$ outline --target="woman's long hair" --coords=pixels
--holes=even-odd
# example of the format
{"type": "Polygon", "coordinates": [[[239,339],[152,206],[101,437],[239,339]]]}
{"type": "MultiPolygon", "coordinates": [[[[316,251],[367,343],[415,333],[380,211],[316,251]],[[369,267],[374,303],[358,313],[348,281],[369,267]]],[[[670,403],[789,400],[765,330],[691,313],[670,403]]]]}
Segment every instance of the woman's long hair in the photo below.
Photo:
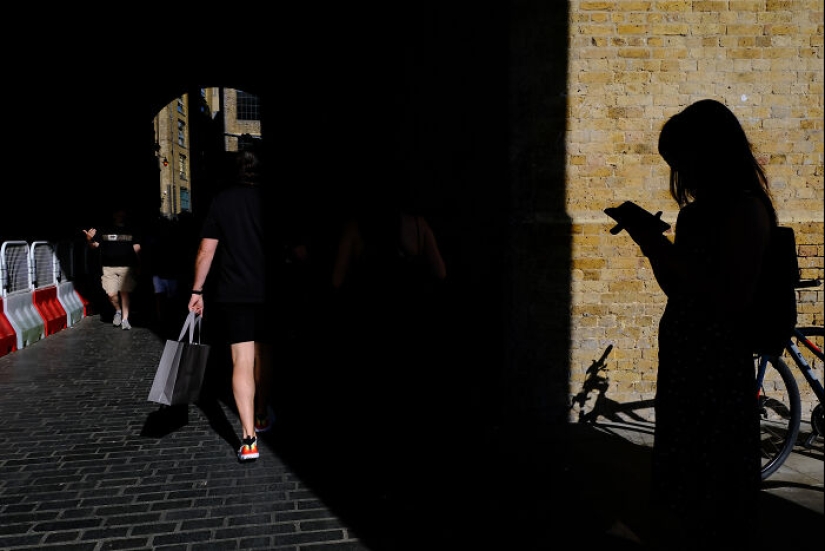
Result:
{"type": "Polygon", "coordinates": [[[776,225],[776,213],[770,197],[768,180],[763,169],[753,154],[750,143],[736,116],[723,104],[715,100],[705,99],[694,103],[669,119],[663,126],[658,143],[659,153],[671,168],[670,179],[670,193],[680,207],[703,197],[731,197],[743,192],[756,196],[764,203],[769,212],[772,223],[776,225]]]}

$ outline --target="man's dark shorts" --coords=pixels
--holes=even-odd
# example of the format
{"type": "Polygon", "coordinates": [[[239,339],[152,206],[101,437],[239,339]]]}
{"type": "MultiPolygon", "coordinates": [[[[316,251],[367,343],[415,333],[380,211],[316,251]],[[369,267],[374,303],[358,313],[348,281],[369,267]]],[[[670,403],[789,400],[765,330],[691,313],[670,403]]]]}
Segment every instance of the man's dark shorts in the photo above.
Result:
{"type": "Polygon", "coordinates": [[[226,340],[229,344],[252,341],[263,343],[272,343],[276,328],[276,321],[271,314],[271,310],[262,304],[238,303],[214,303],[207,306],[207,314],[212,323],[216,325],[220,332],[221,340],[226,340]]]}

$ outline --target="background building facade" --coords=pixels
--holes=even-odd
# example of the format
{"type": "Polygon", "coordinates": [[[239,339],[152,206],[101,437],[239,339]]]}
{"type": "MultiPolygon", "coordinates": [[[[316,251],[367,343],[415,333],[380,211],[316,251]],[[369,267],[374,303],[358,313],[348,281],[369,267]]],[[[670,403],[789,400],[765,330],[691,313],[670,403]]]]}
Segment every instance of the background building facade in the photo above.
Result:
{"type": "MultiPolygon", "coordinates": [[[[160,213],[169,219],[183,212],[192,212],[193,179],[192,164],[193,155],[204,154],[204,150],[193,146],[192,126],[189,111],[194,109],[197,117],[206,117],[211,123],[197,127],[208,134],[217,133],[221,151],[236,151],[253,146],[261,137],[260,101],[256,95],[231,88],[212,87],[199,89],[197,98],[185,92],[162,108],[154,118],[155,149],[158,163],[160,194],[159,205],[160,213]]],[[[214,140],[215,136],[202,137],[201,143],[214,140]]]]}

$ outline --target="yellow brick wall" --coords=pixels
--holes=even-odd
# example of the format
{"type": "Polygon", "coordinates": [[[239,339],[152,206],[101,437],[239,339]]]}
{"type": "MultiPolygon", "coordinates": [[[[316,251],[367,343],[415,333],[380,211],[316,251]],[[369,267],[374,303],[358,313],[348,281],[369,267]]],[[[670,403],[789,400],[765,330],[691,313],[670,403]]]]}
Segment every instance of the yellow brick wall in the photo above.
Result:
{"type": "MultiPolygon", "coordinates": [[[[571,279],[570,392],[573,396],[583,387],[587,369],[611,344],[613,348],[607,359],[610,398],[620,403],[641,402],[637,414],[652,416],[645,404],[655,393],[657,323],[666,301],[653,277],[649,265],[626,234],[610,235],[611,220],[601,213],[603,208],[630,199],[652,211],[662,210],[665,221],[674,222],[678,208],[668,194],[668,168],[655,149],[659,130],[666,119],[697,99],[714,98],[727,104],[740,119],[768,176],[781,222],[796,229],[803,278],[823,277],[823,1],[760,0],[702,1],[574,1],[569,2],[569,14],[565,198],[571,233],[572,274],[571,279]]],[[[823,324],[823,291],[800,292],[800,320],[807,324],[823,324]]]]}

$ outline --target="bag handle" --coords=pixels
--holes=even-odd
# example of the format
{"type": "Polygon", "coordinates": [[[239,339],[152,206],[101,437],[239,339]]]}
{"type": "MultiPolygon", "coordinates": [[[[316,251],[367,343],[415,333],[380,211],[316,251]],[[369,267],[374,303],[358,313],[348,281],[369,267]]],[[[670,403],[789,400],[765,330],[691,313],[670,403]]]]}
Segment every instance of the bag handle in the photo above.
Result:
{"type": "Polygon", "coordinates": [[[201,344],[201,331],[202,315],[196,313],[190,310],[184,322],[178,341],[182,341],[188,329],[188,343],[194,343],[194,335],[195,329],[197,326],[197,344],[201,344]]]}
{"type": "MultiPolygon", "coordinates": [[[[202,314],[195,314],[195,320],[193,324],[193,334],[196,329],[197,333],[197,344],[201,344],[202,326],[202,314]]],[[[192,339],[190,336],[190,342],[192,339]]]]}

